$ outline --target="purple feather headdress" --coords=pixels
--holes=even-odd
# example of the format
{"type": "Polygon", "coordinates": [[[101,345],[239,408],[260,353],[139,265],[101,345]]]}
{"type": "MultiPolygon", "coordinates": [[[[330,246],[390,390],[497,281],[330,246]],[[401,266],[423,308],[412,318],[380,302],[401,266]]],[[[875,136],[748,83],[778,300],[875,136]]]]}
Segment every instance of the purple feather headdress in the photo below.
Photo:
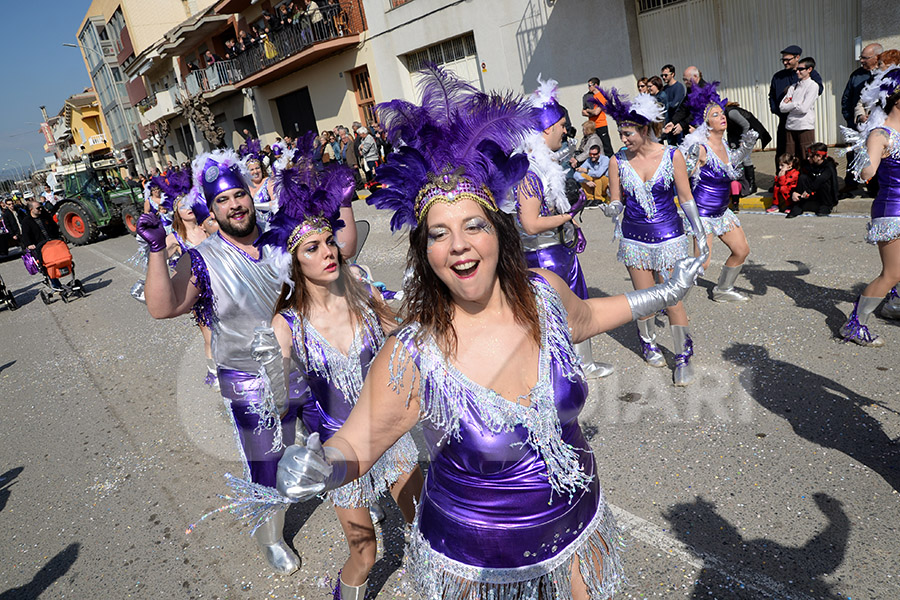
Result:
{"type": "Polygon", "coordinates": [[[540,122],[538,129],[543,130],[547,129],[566,116],[566,111],[559,103],[557,99],[557,92],[558,84],[555,80],[549,79],[545,81],[541,79],[540,73],[537,79],[539,86],[528,99],[531,104],[538,109],[540,122]]]}
{"type": "Polygon", "coordinates": [[[187,195],[192,188],[192,183],[189,174],[183,170],[176,172],[172,172],[166,177],[160,176],[156,183],[161,189],[165,199],[160,204],[160,206],[170,211],[174,210],[178,203],[179,199],[187,195]]]}
{"type": "Polygon", "coordinates": [[[240,150],[239,154],[246,164],[247,164],[253,161],[260,162],[262,154],[262,149],[260,140],[257,138],[248,138],[240,150]]]}
{"type": "Polygon", "coordinates": [[[717,91],[719,85],[719,81],[713,81],[702,87],[696,84],[692,86],[690,91],[685,100],[685,105],[690,111],[692,118],[691,125],[698,127],[705,123],[709,112],[713,107],[717,106],[724,110],[729,99],[720,97],[717,91]]]}
{"type": "Polygon", "coordinates": [[[208,207],[216,197],[223,192],[233,189],[249,189],[248,183],[249,177],[246,167],[235,152],[230,149],[222,149],[198,155],[192,162],[193,183],[202,193],[208,207]]]}
{"type": "Polygon", "coordinates": [[[339,219],[339,208],[355,190],[355,183],[351,169],[344,165],[327,165],[324,170],[317,171],[312,157],[312,141],[315,136],[306,136],[299,140],[293,166],[289,166],[286,160],[276,171],[274,178],[274,190],[280,208],[270,220],[269,228],[256,242],[257,246],[266,245],[283,250],[290,254],[309,236],[327,231],[335,232],[345,224],[339,219]]]}
{"type": "Polygon", "coordinates": [[[620,93],[616,88],[600,89],[602,95],[607,101],[605,112],[621,126],[636,126],[640,127],[664,121],[665,109],[655,98],[646,93],[637,95],[633,100],[629,100],[627,95],[620,93]]]}
{"type": "Polygon", "coordinates": [[[390,223],[393,232],[405,227],[416,228],[434,203],[471,199],[491,211],[496,211],[509,200],[510,190],[527,172],[529,162],[525,153],[512,154],[528,134],[540,128],[539,110],[518,96],[482,93],[449,72],[431,64],[420,72],[421,107],[400,99],[380,104],[376,108],[378,117],[397,151],[388,156],[383,166],[378,168],[376,177],[381,185],[366,201],[373,206],[395,212],[390,223]]]}

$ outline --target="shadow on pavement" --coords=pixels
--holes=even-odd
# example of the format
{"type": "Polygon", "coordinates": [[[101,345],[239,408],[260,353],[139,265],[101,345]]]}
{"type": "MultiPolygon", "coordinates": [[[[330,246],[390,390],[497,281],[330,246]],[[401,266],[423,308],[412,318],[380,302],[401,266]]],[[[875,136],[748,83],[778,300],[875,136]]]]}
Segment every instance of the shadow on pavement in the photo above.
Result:
{"type": "Polygon", "coordinates": [[[373,599],[377,597],[391,575],[402,566],[405,549],[405,539],[404,534],[406,523],[397,505],[392,501],[382,503],[387,518],[380,525],[382,532],[381,541],[383,545],[381,558],[377,560],[370,572],[367,597],[373,599]]]}
{"type": "Polygon", "coordinates": [[[36,599],[56,581],[66,574],[77,559],[81,544],[73,543],[55,556],[35,575],[31,582],[21,587],[10,589],[0,594],[0,600],[13,600],[36,599]]]}
{"type": "MultiPolygon", "coordinates": [[[[289,507],[285,515],[284,539],[296,552],[293,541],[302,528],[314,512],[323,502],[322,498],[316,497],[307,501],[293,504],[289,507]]],[[[302,561],[304,557],[302,552],[306,549],[302,547],[301,551],[297,552],[302,561]]]]}
{"type": "Polygon", "coordinates": [[[723,359],[745,368],[739,378],[742,386],[760,405],[789,422],[796,434],[820,446],[837,450],[875,471],[895,490],[900,492],[900,445],[886,434],[880,422],[863,409],[867,406],[878,405],[887,410],[895,411],[832,380],[790,363],[771,358],[768,351],[761,346],[746,344],[735,344],[723,351],[723,359]]]}
{"type": "Polygon", "coordinates": [[[13,360],[0,366],[0,372],[14,365],[17,361],[13,360]]]}
{"type": "Polygon", "coordinates": [[[821,600],[839,600],[846,597],[837,593],[832,585],[821,580],[822,576],[832,572],[843,562],[851,528],[850,521],[840,502],[824,493],[817,493],[813,497],[819,509],[828,520],[828,526],[800,547],[786,546],[767,538],[745,539],[737,528],[718,514],[714,503],[699,497],[694,502],[675,505],[662,515],[671,523],[671,532],[702,557],[704,565],[695,582],[692,598],[761,598],[754,584],[769,588],[774,587],[769,582],[752,580],[752,573],[763,574],[782,590],[767,589],[766,591],[787,593],[794,591],[806,598],[821,600]],[[736,566],[737,572],[732,572],[732,565],[736,566]],[[742,571],[751,576],[742,577],[742,571]]]}
{"type": "Polygon", "coordinates": [[[0,475],[0,511],[2,511],[7,503],[10,496],[10,489],[16,482],[14,481],[24,469],[24,467],[16,467],[0,475]]]}

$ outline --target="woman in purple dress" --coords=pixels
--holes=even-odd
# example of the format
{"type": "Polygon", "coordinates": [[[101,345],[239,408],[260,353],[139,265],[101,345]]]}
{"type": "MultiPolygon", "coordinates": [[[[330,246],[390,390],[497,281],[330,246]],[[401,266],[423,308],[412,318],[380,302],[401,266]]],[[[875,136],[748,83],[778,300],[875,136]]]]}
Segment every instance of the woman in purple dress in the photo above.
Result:
{"type": "MultiPolygon", "coordinates": [[[[737,217],[729,207],[732,183],[742,178],[744,161],[751,151],[758,137],[757,132],[751,129],[745,132],[737,149],[729,149],[724,139],[727,128],[725,110],[728,100],[720,98],[716,90],[720,82],[712,82],[703,87],[694,85],[685,102],[692,115],[692,125],[696,128],[685,139],[680,148],[687,164],[687,171],[691,178],[692,194],[707,234],[707,246],[711,245],[714,234],[727,246],[731,253],[724,263],[716,286],[712,288],[712,299],[717,302],[740,302],[749,300],[749,296],[735,289],[734,284],[750,251],[746,236],[737,217]]],[[[704,270],[709,266],[708,258],[704,270]]]]}
{"type": "MultiPolygon", "coordinates": [[[[611,203],[602,207],[605,215],[621,220],[616,224],[617,236],[621,239],[617,258],[626,265],[635,290],[648,289],[675,265],[676,261],[689,255],[689,242],[674,199],[677,190],[680,206],[699,245],[703,263],[708,260],[707,238],[697,207],[692,198],[684,157],[678,149],[658,143],[654,129],[662,121],[664,110],[649,94],[640,94],[631,103],[615,89],[601,92],[608,99],[607,114],[617,121],[620,138],[625,145],[611,158],[609,169],[611,203]]],[[[673,379],[675,386],[686,386],[693,381],[693,366],[689,363],[693,353],[693,342],[689,331],[687,314],[680,300],[665,308],[675,343],[675,364],[673,379]]],[[[644,359],[652,367],[665,367],[666,362],[656,342],[655,314],[636,321],[644,359]]]]}
{"type": "Polygon", "coordinates": [[[534,124],[535,113],[519,98],[479,92],[435,67],[421,75],[422,107],[398,100],[378,106],[379,116],[393,142],[406,142],[378,172],[383,187],[371,196],[373,205],[394,211],[392,228],[411,227],[408,261],[412,272],[405,297],[406,319],[374,360],[359,400],[342,428],[322,447],[314,433],[305,447],[293,445],[279,465],[279,486],[286,495],[303,498],[344,484],[364,474],[394,442],[420,422],[432,460],[409,543],[407,565],[420,598],[431,600],[472,600],[489,598],[597,600],[610,597],[623,582],[619,533],[598,481],[598,465],[577,421],[588,392],[573,343],[655,311],[681,297],[694,282],[701,260],[690,257],[677,265],[671,281],[655,288],[607,298],[579,299],[562,279],[548,270],[527,270],[515,225],[499,204],[529,168],[526,155],[509,155],[534,124]]]}
{"type": "Polygon", "coordinates": [[[869,105],[871,112],[862,135],[845,129],[845,135],[854,145],[851,149],[856,151],[857,160],[850,167],[860,180],[867,181],[876,176],[879,188],[871,208],[871,218],[867,241],[878,246],[882,264],[881,274],[868,285],[860,295],[848,320],[839,331],[844,339],[864,346],[879,347],[884,345],[884,339],[870,332],[867,326],[868,319],[887,293],[891,296],[880,314],[888,318],[900,318],[900,303],[897,298],[896,286],[900,280],[900,68],[896,68],[879,76],[863,91],[862,100],[869,105]]]}
{"type": "MultiPolygon", "coordinates": [[[[257,244],[272,245],[284,284],[276,305],[271,330],[257,329],[253,351],[264,365],[273,393],[303,397],[300,417],[307,431],[317,433],[323,442],[331,438],[344,423],[358,399],[370,364],[385,342],[385,333],[396,326],[395,317],[375,289],[361,282],[342,258],[334,234],[343,223],[337,219],[342,200],[355,189],[350,169],[333,165],[317,173],[304,153],[297,165],[277,170],[274,188],[280,207],[257,244]],[[284,368],[290,376],[285,386],[284,368]],[[300,377],[289,380],[295,370],[300,377]]],[[[390,490],[408,522],[412,522],[423,479],[417,465],[418,451],[409,433],[401,437],[362,477],[329,492],[351,553],[339,573],[336,594],[345,600],[363,600],[369,572],[376,559],[377,541],[369,507],[390,490]]]]}

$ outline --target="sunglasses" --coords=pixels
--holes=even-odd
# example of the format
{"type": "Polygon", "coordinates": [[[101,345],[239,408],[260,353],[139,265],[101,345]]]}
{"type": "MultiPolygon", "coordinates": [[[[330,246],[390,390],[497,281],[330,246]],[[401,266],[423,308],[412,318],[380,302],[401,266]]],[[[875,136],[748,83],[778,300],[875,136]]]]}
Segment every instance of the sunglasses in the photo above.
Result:
{"type": "Polygon", "coordinates": [[[801,71],[807,71],[813,69],[810,67],[800,67],[796,70],[801,71]]]}

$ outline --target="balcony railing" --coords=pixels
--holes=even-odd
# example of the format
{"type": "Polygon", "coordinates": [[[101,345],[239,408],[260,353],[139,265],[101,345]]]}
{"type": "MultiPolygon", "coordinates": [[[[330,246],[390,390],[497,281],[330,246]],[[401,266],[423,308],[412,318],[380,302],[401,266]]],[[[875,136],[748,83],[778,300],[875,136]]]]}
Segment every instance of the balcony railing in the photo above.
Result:
{"type": "Polygon", "coordinates": [[[212,91],[224,86],[233,84],[243,78],[239,69],[239,65],[237,60],[226,60],[222,61],[218,61],[204,69],[191,72],[185,79],[185,86],[188,93],[192,96],[202,92],[212,91]]]}
{"type": "Polygon", "coordinates": [[[346,0],[337,4],[320,4],[321,19],[313,23],[309,17],[303,16],[292,24],[266,35],[271,44],[268,55],[266,51],[267,44],[261,41],[237,56],[232,62],[237,63],[242,78],[246,78],[301,52],[318,43],[361,33],[366,27],[360,0],[346,0]]]}
{"type": "Polygon", "coordinates": [[[106,144],[107,140],[105,134],[92,135],[88,140],[88,144],[91,146],[106,144]]]}
{"type": "Polygon", "coordinates": [[[173,116],[179,112],[180,108],[178,102],[181,98],[181,92],[179,87],[172,87],[157,92],[139,103],[140,121],[143,126],[148,126],[155,121],[173,116]]]}

